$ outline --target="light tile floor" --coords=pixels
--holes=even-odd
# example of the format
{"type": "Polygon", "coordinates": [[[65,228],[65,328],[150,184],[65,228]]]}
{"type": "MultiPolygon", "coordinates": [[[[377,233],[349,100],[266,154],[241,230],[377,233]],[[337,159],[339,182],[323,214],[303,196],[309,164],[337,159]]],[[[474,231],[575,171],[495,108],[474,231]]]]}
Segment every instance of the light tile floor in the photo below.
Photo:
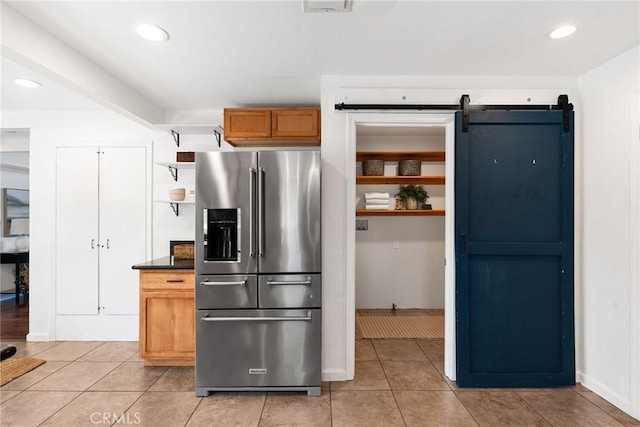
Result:
{"type": "Polygon", "coordinates": [[[0,426],[88,426],[129,425],[163,427],[174,426],[419,426],[640,426],[640,422],[630,417],[592,392],[580,386],[558,389],[459,389],[443,375],[443,340],[370,340],[356,339],[356,375],[354,381],[323,383],[321,398],[308,397],[303,393],[217,393],[205,398],[195,397],[193,367],[145,368],[137,355],[137,342],[91,342],[17,343],[19,357],[36,357],[48,360],[45,364],[0,388],[0,426]]]}

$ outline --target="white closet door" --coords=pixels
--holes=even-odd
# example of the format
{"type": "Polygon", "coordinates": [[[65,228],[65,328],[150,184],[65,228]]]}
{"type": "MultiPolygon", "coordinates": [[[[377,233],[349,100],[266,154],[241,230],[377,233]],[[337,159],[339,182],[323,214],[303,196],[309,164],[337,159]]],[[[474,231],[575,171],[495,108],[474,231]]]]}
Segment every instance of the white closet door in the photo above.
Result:
{"type": "Polygon", "coordinates": [[[57,149],[56,188],[56,314],[98,314],[98,308],[98,151],[97,147],[66,147],[57,149]]]}
{"type": "Polygon", "coordinates": [[[100,158],[100,220],[99,224],[101,245],[99,266],[100,274],[100,298],[101,314],[137,314],[139,310],[138,301],[138,271],[131,269],[132,265],[146,260],[146,147],[102,147],[100,158]]]}

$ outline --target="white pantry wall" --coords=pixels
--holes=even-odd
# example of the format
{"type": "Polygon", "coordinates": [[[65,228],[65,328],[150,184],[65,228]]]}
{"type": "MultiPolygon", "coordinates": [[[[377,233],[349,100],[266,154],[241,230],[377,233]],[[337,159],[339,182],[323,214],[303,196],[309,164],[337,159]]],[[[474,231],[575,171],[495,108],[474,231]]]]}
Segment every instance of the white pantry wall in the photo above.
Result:
{"type": "MultiPolygon", "coordinates": [[[[445,216],[388,217],[362,216],[357,219],[368,222],[368,230],[356,230],[355,308],[392,308],[393,303],[400,309],[415,308],[444,309],[445,289],[445,216]],[[394,248],[394,242],[400,247],[394,248]]],[[[357,133],[357,151],[445,151],[444,127],[439,135],[416,135],[416,127],[406,132],[407,127],[383,127],[368,127],[366,132],[357,133]],[[375,135],[377,129],[382,129],[383,135],[375,135]]],[[[369,192],[388,192],[392,204],[399,185],[356,185],[357,209],[364,209],[364,193],[369,192]]],[[[444,185],[425,185],[433,209],[445,209],[444,185]]],[[[422,162],[422,175],[445,175],[444,162],[422,162]]],[[[398,175],[398,162],[386,161],[384,175],[398,175]]],[[[357,162],[357,174],[361,175],[361,162],[357,162]]]]}
{"type": "Polygon", "coordinates": [[[640,181],[639,177],[640,161],[639,141],[640,117],[640,46],[624,53],[581,76],[578,81],[582,104],[581,108],[583,167],[583,204],[577,208],[583,211],[582,234],[583,244],[581,300],[576,303],[582,307],[577,323],[581,324],[582,346],[579,350],[583,357],[578,367],[578,381],[615,405],[640,418],[640,320],[638,312],[640,308],[640,181]]]}

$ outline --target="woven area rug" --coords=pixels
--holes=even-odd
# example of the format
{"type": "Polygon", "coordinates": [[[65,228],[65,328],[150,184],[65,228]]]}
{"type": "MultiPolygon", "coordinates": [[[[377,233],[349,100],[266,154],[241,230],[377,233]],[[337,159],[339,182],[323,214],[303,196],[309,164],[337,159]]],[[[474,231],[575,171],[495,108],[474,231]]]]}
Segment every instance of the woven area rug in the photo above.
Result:
{"type": "Polygon", "coordinates": [[[24,374],[45,363],[45,360],[33,358],[22,358],[12,357],[1,362],[0,363],[0,386],[4,385],[14,379],[19,377],[24,374]]]}
{"type": "Polygon", "coordinates": [[[356,318],[360,333],[363,338],[444,338],[444,316],[438,315],[391,316],[374,315],[370,316],[366,315],[358,315],[356,318]]]}

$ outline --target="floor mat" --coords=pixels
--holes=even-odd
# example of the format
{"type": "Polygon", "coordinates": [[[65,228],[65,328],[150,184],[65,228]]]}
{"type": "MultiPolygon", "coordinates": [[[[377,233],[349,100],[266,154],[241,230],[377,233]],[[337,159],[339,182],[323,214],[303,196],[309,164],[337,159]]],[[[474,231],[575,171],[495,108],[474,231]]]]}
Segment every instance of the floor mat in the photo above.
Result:
{"type": "Polygon", "coordinates": [[[26,358],[12,357],[1,362],[0,363],[0,386],[1,386],[22,375],[45,363],[45,360],[33,358],[26,358]]]}
{"type": "Polygon", "coordinates": [[[373,316],[361,315],[357,315],[356,319],[362,338],[444,338],[444,316],[439,315],[401,316],[383,316],[377,315],[373,316]]]}

